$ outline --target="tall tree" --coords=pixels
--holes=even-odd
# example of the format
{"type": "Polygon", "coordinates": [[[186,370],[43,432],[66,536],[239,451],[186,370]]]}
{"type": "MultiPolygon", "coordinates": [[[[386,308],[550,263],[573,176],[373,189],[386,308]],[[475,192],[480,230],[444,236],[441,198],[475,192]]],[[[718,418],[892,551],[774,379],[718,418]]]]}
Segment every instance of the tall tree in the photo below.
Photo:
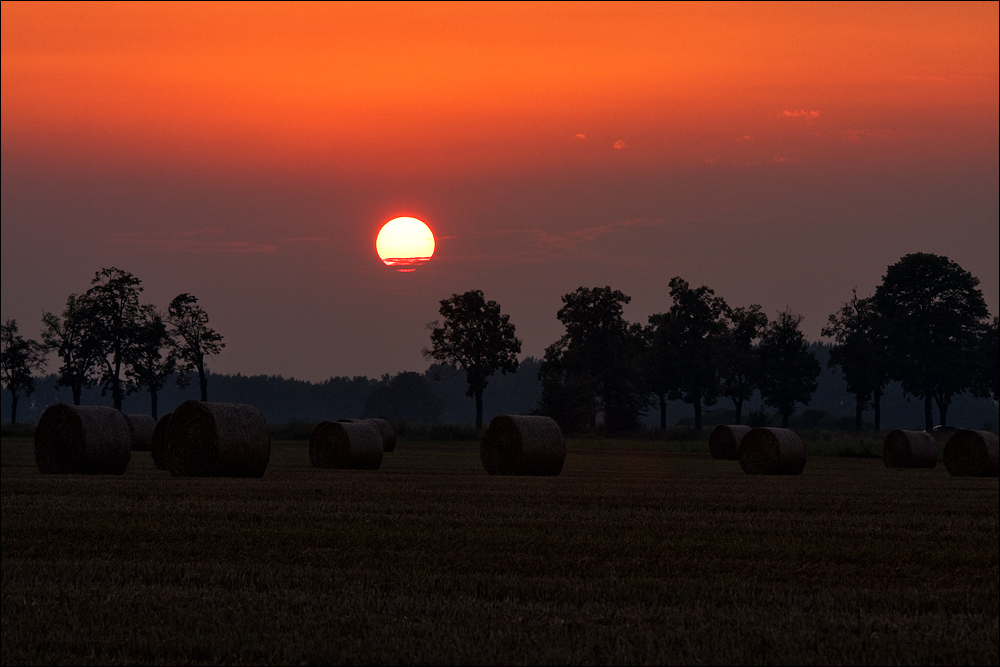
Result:
{"type": "Polygon", "coordinates": [[[630,326],[623,316],[623,307],[631,298],[619,291],[606,288],[580,288],[562,297],[563,306],[556,314],[567,330],[559,340],[548,347],[539,374],[542,385],[541,411],[554,417],[566,428],[595,425],[597,413],[603,412],[605,426],[610,433],[635,428],[648,404],[648,394],[638,370],[643,331],[639,325],[630,326]]]}
{"type": "Polygon", "coordinates": [[[173,299],[168,308],[167,322],[176,347],[176,355],[178,362],[179,382],[183,383],[191,371],[197,371],[199,378],[199,384],[202,401],[208,402],[206,362],[206,356],[220,353],[225,346],[222,336],[208,326],[209,318],[206,312],[199,306],[197,297],[187,293],[182,293],[173,299]]]}
{"type": "Polygon", "coordinates": [[[760,305],[753,304],[747,308],[732,308],[729,315],[729,328],[724,348],[722,378],[719,394],[733,401],[735,409],[735,424],[742,424],[742,410],[744,402],[752,398],[754,390],[759,387],[760,361],[755,345],[768,322],[767,316],[763,313],[760,305]]]}
{"type": "Polygon", "coordinates": [[[11,424],[16,424],[18,399],[21,392],[28,396],[35,391],[34,372],[44,364],[45,356],[45,348],[34,341],[23,337],[19,334],[16,320],[9,319],[0,326],[0,375],[4,386],[11,394],[11,424]]]}
{"type": "Polygon", "coordinates": [[[821,371],[819,362],[811,351],[799,326],[803,318],[786,309],[772,322],[763,331],[758,349],[761,361],[762,379],[760,389],[764,402],[777,410],[782,417],[782,427],[786,428],[798,402],[807,405],[818,386],[816,380],[821,371]]]}
{"type": "Polygon", "coordinates": [[[91,305],[95,327],[95,336],[102,346],[100,358],[101,364],[100,381],[103,393],[110,391],[115,409],[121,410],[123,397],[129,389],[124,377],[132,348],[135,344],[144,314],[143,308],[139,302],[139,295],[142,291],[141,281],[128,272],[113,267],[98,270],[86,295],[91,305]]]}
{"type": "Polygon", "coordinates": [[[859,299],[855,288],[851,301],[845,302],[838,312],[830,315],[827,326],[822,329],[822,336],[834,338],[835,344],[831,349],[828,363],[829,367],[839,366],[842,370],[848,391],[855,395],[855,431],[861,431],[863,422],[863,414],[870,403],[874,409],[875,431],[880,430],[880,400],[885,387],[890,380],[888,361],[883,334],[884,326],[872,299],[859,299]]]}
{"type": "Polygon", "coordinates": [[[44,344],[47,348],[56,352],[63,362],[58,371],[58,385],[69,387],[72,393],[74,405],[80,405],[82,390],[93,386],[99,379],[100,369],[99,365],[102,347],[98,334],[93,305],[86,295],[70,294],[61,318],[53,313],[44,312],[42,338],[44,344]]]}
{"type": "Polygon", "coordinates": [[[158,394],[176,367],[176,360],[166,325],[161,314],[155,312],[152,307],[145,307],[143,320],[137,330],[134,345],[131,350],[126,376],[133,387],[137,390],[144,388],[149,392],[151,415],[154,419],[158,419],[158,394]]]}
{"type": "MultiPolygon", "coordinates": [[[[730,310],[722,298],[714,296],[714,291],[704,285],[694,289],[681,277],[674,277],[669,284],[673,304],[667,313],[651,315],[649,320],[652,331],[649,338],[655,357],[654,373],[659,387],[669,387],[670,400],[682,400],[693,405],[695,428],[702,429],[702,405],[714,405],[718,396],[727,326],[725,318],[730,310]]],[[[665,426],[665,405],[661,398],[661,426],[665,426]]]]}
{"type": "Polygon", "coordinates": [[[901,382],[904,392],[924,400],[925,429],[933,429],[932,401],[937,403],[942,424],[947,424],[947,410],[953,397],[969,388],[974,382],[976,371],[975,357],[981,332],[989,313],[977,278],[946,257],[925,253],[913,253],[905,256],[889,267],[873,298],[876,310],[885,320],[892,376],[901,382]]]}
{"type": "Polygon", "coordinates": [[[509,315],[502,314],[500,305],[494,301],[486,301],[482,290],[471,290],[440,301],[439,312],[444,319],[442,324],[436,321],[428,325],[431,330],[431,348],[422,350],[425,357],[460,367],[465,372],[468,385],[466,395],[475,398],[476,408],[476,428],[481,430],[483,418],[483,393],[489,382],[489,378],[498,371],[503,374],[516,372],[519,363],[517,357],[521,350],[521,342],[515,335],[515,326],[509,322],[509,315]]]}

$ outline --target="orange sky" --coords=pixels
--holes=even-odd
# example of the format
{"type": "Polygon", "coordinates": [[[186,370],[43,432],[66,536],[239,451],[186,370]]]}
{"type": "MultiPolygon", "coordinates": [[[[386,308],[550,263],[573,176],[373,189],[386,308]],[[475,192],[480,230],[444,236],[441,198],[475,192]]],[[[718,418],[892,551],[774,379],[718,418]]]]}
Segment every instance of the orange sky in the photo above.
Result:
{"type": "Polygon", "coordinates": [[[635,323],[670,307],[667,283],[672,276],[712,287],[733,306],[760,303],[771,316],[788,306],[805,316],[802,327],[812,340],[854,288],[868,296],[888,266],[910,251],[945,254],[979,277],[992,313],[1000,306],[1000,38],[1000,5],[993,3],[504,3],[494,4],[196,3],[2,3],[2,178],[1,312],[35,335],[42,310],[56,311],[102,267],[115,266],[135,273],[160,308],[182,291],[197,294],[228,342],[212,369],[222,372],[270,373],[309,379],[426,369],[427,322],[436,319],[439,299],[478,288],[509,312],[528,354],[539,356],[563,332],[555,316],[562,295],[581,286],[610,286],[634,297],[625,314],[635,323]],[[406,275],[383,265],[375,252],[375,234],[389,218],[413,215],[428,222],[438,240],[433,260],[406,275]]]}
{"type": "Polygon", "coordinates": [[[891,151],[935,144],[926,127],[946,109],[962,128],[932,127],[951,136],[942,152],[974,150],[972,136],[998,120],[998,4],[614,4],[379,4],[3,3],[2,124],[5,149],[54,159],[92,160],[95,154],[117,161],[201,163],[205,165],[318,163],[354,169],[494,168],[498,166],[606,160],[616,142],[640,161],[757,160],[843,157],[859,139],[892,144],[891,151]]]}

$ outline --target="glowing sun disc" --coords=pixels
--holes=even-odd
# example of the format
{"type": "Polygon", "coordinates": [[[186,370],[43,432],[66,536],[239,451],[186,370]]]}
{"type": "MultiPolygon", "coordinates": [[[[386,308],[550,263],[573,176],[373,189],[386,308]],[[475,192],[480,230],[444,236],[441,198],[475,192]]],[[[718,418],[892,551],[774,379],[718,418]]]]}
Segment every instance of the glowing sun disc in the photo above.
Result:
{"type": "Polygon", "coordinates": [[[384,224],[378,235],[376,241],[376,250],[381,260],[388,266],[394,267],[401,272],[411,272],[418,266],[428,261],[433,255],[435,248],[435,242],[433,234],[427,225],[420,220],[412,217],[397,217],[384,224]]]}

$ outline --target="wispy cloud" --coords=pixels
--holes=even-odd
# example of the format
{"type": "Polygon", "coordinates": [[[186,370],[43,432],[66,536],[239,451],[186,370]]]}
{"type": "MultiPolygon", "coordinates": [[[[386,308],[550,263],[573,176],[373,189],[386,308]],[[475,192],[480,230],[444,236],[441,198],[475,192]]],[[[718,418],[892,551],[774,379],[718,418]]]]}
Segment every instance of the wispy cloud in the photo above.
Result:
{"type": "Polygon", "coordinates": [[[573,135],[572,138],[578,140],[585,140],[587,135],[580,133],[573,135]]]}
{"type": "Polygon", "coordinates": [[[223,231],[214,229],[172,232],[137,232],[109,235],[103,238],[106,242],[118,245],[149,249],[160,252],[173,252],[198,254],[213,253],[240,254],[274,252],[279,246],[268,243],[256,243],[244,241],[204,238],[221,235],[223,231]]]}
{"type": "Polygon", "coordinates": [[[625,148],[627,143],[623,140],[617,140],[613,145],[614,150],[621,150],[625,148]]]}
{"type": "Polygon", "coordinates": [[[842,132],[842,136],[848,141],[852,143],[860,143],[870,141],[891,140],[901,137],[900,133],[887,129],[875,130],[853,129],[842,132]]]}
{"type": "Polygon", "coordinates": [[[817,110],[809,110],[805,109],[791,110],[786,109],[778,114],[778,118],[800,118],[813,119],[817,118],[821,113],[817,110]]]}

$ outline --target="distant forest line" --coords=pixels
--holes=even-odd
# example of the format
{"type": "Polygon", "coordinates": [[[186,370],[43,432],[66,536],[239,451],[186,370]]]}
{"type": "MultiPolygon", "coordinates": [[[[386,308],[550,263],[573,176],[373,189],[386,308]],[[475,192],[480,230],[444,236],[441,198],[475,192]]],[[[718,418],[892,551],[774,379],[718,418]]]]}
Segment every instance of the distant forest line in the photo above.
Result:
{"type": "MultiPolygon", "coordinates": [[[[262,411],[270,423],[312,423],[328,419],[361,417],[367,405],[398,421],[418,423],[473,424],[475,420],[475,400],[466,395],[467,385],[464,372],[445,365],[433,364],[424,372],[370,378],[363,376],[331,378],[320,383],[279,376],[208,374],[210,401],[250,403],[262,411]],[[384,396],[392,380],[405,375],[411,386],[375,406],[368,402],[379,388],[384,396]],[[439,400],[439,411],[427,406],[427,395],[412,384],[418,375],[429,393],[439,400]]],[[[854,425],[854,402],[839,367],[826,367],[832,345],[814,341],[809,347],[822,366],[817,389],[808,405],[799,409],[792,419],[792,427],[852,430],[854,425]]],[[[526,357],[516,373],[493,376],[484,394],[484,416],[487,421],[499,414],[525,414],[537,409],[541,395],[538,358],[526,357]]],[[[951,426],[995,430],[1000,422],[1000,409],[994,401],[966,393],[956,396],[948,414],[951,426]]],[[[918,399],[906,399],[898,382],[889,385],[882,400],[882,429],[923,428],[923,403],[918,399]]],[[[22,398],[18,407],[18,422],[36,422],[46,407],[56,402],[73,403],[70,389],[57,386],[57,374],[37,378],[35,394],[22,398]]],[[[169,382],[159,396],[159,414],[170,412],[185,400],[200,398],[198,386],[180,388],[169,382]]],[[[733,402],[721,397],[714,406],[705,406],[705,424],[730,423],[734,414],[733,402]]],[[[670,425],[693,425],[693,405],[679,401],[669,401],[667,411],[670,425]]],[[[124,396],[123,412],[149,415],[150,399],[145,391],[124,396]]],[[[102,396],[99,387],[83,390],[82,405],[111,405],[111,396],[102,396]]],[[[0,415],[5,424],[10,420],[10,393],[5,391],[0,402],[0,415]]],[[[648,409],[643,423],[652,427],[659,423],[658,407],[648,409]]],[[[759,393],[749,403],[750,411],[763,408],[759,393]]]]}

